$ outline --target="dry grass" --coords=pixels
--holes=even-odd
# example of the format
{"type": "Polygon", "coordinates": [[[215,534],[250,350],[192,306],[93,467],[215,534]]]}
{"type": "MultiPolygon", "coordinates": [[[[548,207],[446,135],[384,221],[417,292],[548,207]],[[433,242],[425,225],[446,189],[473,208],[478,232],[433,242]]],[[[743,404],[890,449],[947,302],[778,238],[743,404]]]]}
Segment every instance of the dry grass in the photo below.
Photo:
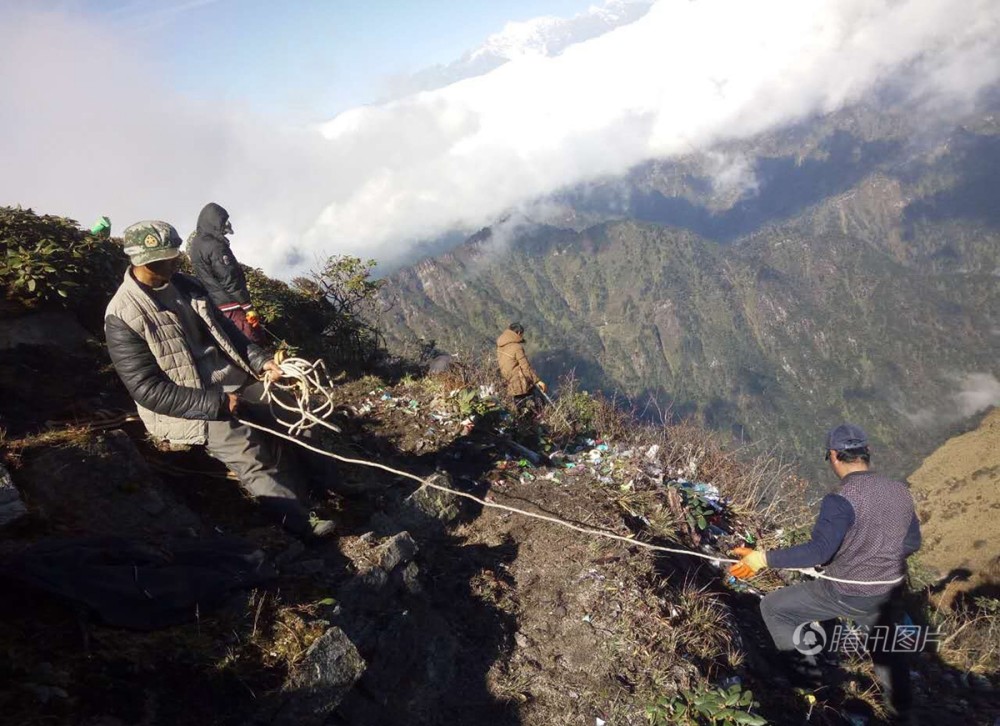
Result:
{"type": "Polygon", "coordinates": [[[44,447],[55,448],[74,446],[83,446],[93,434],[92,428],[88,426],[70,426],[68,427],[49,430],[15,439],[8,439],[5,434],[0,434],[0,461],[12,468],[18,468],[21,464],[24,453],[31,449],[44,447]]]}
{"type": "Polygon", "coordinates": [[[731,616],[731,611],[720,595],[709,591],[706,587],[699,587],[694,582],[686,580],[678,591],[677,607],[680,618],[678,623],[679,637],[686,651],[704,662],[726,661],[731,668],[742,662],[743,655],[739,648],[736,628],[731,616]]]}
{"type": "Polygon", "coordinates": [[[997,675],[1000,671],[1000,599],[978,598],[972,604],[960,607],[940,619],[937,624],[941,637],[938,647],[938,655],[945,663],[965,671],[983,675],[997,675]]]}

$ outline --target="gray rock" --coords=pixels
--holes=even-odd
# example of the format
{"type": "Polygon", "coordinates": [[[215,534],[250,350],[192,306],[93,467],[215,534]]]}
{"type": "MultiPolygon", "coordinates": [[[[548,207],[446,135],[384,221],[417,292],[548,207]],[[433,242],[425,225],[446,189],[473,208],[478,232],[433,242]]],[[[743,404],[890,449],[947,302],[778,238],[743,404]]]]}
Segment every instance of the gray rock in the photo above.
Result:
{"type": "Polygon", "coordinates": [[[201,530],[201,523],[196,514],[174,497],[151,470],[129,437],[120,429],[85,438],[71,445],[44,449],[26,461],[18,473],[18,485],[41,516],[82,533],[140,538],[165,534],[179,534],[201,530]]]}
{"type": "Polygon", "coordinates": [[[442,354],[433,358],[428,365],[428,372],[431,374],[438,374],[446,372],[451,367],[455,360],[453,356],[449,354],[442,354]]]}
{"type": "Polygon", "coordinates": [[[26,506],[22,500],[19,491],[14,485],[9,473],[6,468],[0,465],[0,528],[23,517],[28,511],[26,506]]]}
{"type": "Polygon", "coordinates": [[[12,350],[22,346],[38,346],[70,351],[82,350],[88,342],[96,342],[92,336],[80,325],[73,314],[66,312],[40,312],[13,318],[0,319],[0,350],[12,350]]]}
{"type": "MultiPolygon", "coordinates": [[[[411,514],[421,515],[435,519],[442,523],[447,524],[453,522],[460,514],[459,502],[460,498],[456,495],[423,485],[404,500],[404,508],[410,510],[411,514]]],[[[440,485],[450,487],[451,483],[446,474],[436,473],[429,480],[440,485]]]]}
{"type": "Polygon", "coordinates": [[[284,570],[288,574],[296,576],[311,576],[319,574],[324,570],[326,565],[324,560],[320,559],[311,559],[295,562],[286,566],[284,570]]]}
{"type": "Polygon", "coordinates": [[[283,689],[283,694],[288,698],[272,723],[282,726],[318,726],[323,723],[365,671],[366,665],[354,645],[342,630],[332,626],[309,647],[304,656],[291,673],[283,689]]]}
{"type": "Polygon", "coordinates": [[[400,564],[410,562],[413,558],[417,551],[417,546],[409,533],[404,531],[395,535],[378,547],[378,562],[379,566],[388,573],[400,564]]]}
{"type": "Polygon", "coordinates": [[[423,589],[419,579],[419,569],[415,562],[410,562],[402,572],[402,580],[404,588],[411,594],[416,595],[422,593],[423,589]]]}

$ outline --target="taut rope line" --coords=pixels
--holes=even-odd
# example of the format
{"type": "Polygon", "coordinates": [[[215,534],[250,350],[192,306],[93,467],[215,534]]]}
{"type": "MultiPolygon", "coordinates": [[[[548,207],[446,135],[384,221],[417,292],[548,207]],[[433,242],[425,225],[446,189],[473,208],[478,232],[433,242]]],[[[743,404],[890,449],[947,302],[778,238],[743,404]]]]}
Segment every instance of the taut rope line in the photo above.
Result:
{"type": "MultiPolygon", "coordinates": [[[[279,384],[264,380],[264,397],[271,402],[275,402],[285,410],[300,413],[300,420],[290,424],[279,420],[290,429],[288,435],[241,418],[237,419],[240,423],[291,442],[316,453],[345,463],[376,468],[414,481],[422,485],[477,502],[484,507],[493,508],[552,523],[581,533],[622,542],[654,551],[691,556],[707,560],[720,567],[721,563],[736,563],[741,560],[713,556],[693,551],[655,545],[632,538],[577,525],[558,518],[488,501],[380,463],[340,456],[309,444],[289,434],[302,431],[319,424],[339,433],[340,429],[324,420],[310,410],[311,386],[320,394],[321,402],[316,410],[326,415],[335,407],[328,387],[323,385],[323,379],[328,377],[322,359],[312,363],[300,358],[286,358],[279,365],[284,377],[295,380],[294,384],[279,384]],[[297,407],[278,401],[271,391],[271,385],[296,394],[297,407]]],[[[803,568],[796,570],[807,575],[840,583],[862,585],[890,585],[902,582],[906,575],[890,581],[860,581],[837,578],[819,572],[812,568],[803,568]]]]}

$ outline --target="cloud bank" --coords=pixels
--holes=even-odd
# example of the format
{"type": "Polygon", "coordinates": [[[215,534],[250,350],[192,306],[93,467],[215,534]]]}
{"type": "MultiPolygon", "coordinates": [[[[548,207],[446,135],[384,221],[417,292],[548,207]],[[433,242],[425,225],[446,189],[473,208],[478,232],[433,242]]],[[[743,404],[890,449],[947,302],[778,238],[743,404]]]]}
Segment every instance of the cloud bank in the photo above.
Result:
{"type": "MultiPolygon", "coordinates": [[[[484,225],[509,208],[568,185],[622,172],[641,161],[704,150],[855,102],[874,90],[887,88],[940,114],[966,112],[980,91],[1000,79],[1000,8],[994,0],[813,0],[659,0],[646,9],[641,3],[613,21],[577,25],[535,23],[517,44],[518,27],[508,27],[502,52],[480,69],[471,53],[457,75],[413,81],[423,90],[380,104],[349,110],[316,130],[282,129],[244,115],[234,103],[196,104],[166,90],[160,67],[144,62],[142,37],[93,42],[101,30],[64,15],[23,13],[0,24],[0,159],[0,203],[22,203],[84,219],[108,213],[119,226],[143,217],[165,217],[186,233],[204,202],[219,201],[232,212],[241,257],[276,274],[289,274],[332,252],[349,252],[391,261],[405,257],[411,242],[454,228],[484,225]]],[[[725,162],[726,177],[735,188],[752,183],[747,164],[725,162]]]]}

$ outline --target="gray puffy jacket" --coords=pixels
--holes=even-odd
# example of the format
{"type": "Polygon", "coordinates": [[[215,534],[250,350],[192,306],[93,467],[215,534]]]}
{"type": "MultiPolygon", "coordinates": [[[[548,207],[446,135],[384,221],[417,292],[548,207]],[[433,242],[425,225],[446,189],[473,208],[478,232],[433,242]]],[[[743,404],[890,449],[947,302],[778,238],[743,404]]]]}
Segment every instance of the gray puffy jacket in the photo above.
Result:
{"type": "MultiPolygon", "coordinates": [[[[165,309],[135,280],[130,270],[106,309],[105,332],[109,353],[118,375],[137,404],[139,414],[152,437],[179,444],[202,444],[206,442],[207,421],[229,418],[228,399],[224,392],[206,389],[201,381],[180,321],[176,314],[165,309]]],[[[228,359],[251,375],[260,371],[270,357],[264,350],[247,340],[234,324],[218,312],[197,280],[187,275],[175,274],[170,282],[193,301],[191,305],[228,359]]]]}

